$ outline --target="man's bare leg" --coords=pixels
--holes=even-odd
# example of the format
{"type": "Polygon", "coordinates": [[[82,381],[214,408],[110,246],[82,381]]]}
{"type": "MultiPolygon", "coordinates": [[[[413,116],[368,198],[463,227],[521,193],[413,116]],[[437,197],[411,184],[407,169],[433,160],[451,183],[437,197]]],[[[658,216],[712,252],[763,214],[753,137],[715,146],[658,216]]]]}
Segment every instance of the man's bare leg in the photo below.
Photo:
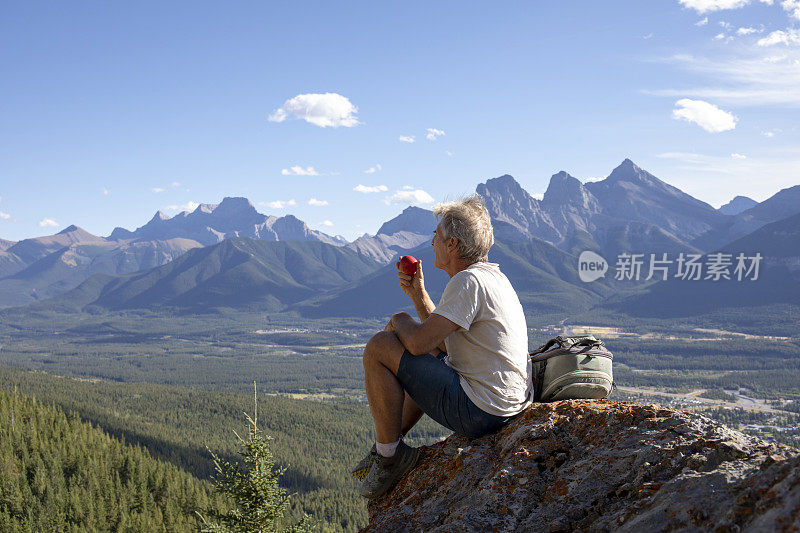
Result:
{"type": "MultiPolygon", "coordinates": [[[[405,349],[393,332],[384,331],[373,336],[367,344],[364,352],[363,361],[365,373],[365,386],[370,409],[373,417],[378,442],[387,444],[395,442],[399,439],[403,425],[404,401],[406,395],[396,376],[400,360],[405,349]]],[[[414,415],[414,411],[410,409],[409,416],[414,415]]]]}
{"type": "Polygon", "coordinates": [[[402,435],[407,435],[408,433],[420,419],[424,413],[413,400],[407,392],[405,394],[403,405],[401,429],[402,435]]]}

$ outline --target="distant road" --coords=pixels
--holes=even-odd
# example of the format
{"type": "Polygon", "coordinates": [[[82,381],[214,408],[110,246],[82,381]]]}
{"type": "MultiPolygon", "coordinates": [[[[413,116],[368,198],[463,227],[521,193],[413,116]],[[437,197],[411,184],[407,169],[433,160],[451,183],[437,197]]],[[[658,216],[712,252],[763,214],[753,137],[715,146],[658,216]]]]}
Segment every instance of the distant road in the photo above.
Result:
{"type": "Polygon", "coordinates": [[[735,403],[719,400],[704,398],[698,396],[706,390],[698,390],[687,393],[671,393],[650,389],[619,386],[616,389],[626,393],[666,397],[696,402],[697,404],[684,407],[685,410],[693,410],[715,406],[729,408],[741,408],[748,411],[757,412],[764,412],[781,414],[785,414],[788,412],[779,410],[757,402],[759,401],[733,392],[739,401],[735,403]]]}

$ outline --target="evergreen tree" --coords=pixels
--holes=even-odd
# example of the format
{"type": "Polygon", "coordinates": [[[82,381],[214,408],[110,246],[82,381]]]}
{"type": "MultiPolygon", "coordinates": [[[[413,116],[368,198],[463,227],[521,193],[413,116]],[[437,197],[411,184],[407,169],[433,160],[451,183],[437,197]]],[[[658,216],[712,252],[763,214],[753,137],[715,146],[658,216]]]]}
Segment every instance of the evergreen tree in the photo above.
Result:
{"type": "MultiPolygon", "coordinates": [[[[245,466],[224,460],[212,452],[213,464],[216,472],[214,480],[217,490],[232,500],[232,507],[229,511],[208,510],[211,521],[200,515],[205,527],[202,531],[212,533],[265,533],[278,532],[290,498],[286,490],[279,486],[278,481],[286,468],[275,468],[273,455],[270,447],[271,437],[260,432],[257,423],[257,394],[254,382],[254,417],[244,414],[248,422],[248,438],[244,439],[234,432],[239,442],[241,456],[245,466]]],[[[311,531],[312,524],[310,518],[304,514],[299,523],[285,527],[284,531],[295,533],[311,531]]]]}

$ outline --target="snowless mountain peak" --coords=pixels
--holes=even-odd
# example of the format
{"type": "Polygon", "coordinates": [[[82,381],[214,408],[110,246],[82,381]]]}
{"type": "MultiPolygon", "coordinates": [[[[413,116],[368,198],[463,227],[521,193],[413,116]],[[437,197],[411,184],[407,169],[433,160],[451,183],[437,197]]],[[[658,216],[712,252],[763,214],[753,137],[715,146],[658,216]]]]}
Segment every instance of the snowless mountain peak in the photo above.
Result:
{"type": "Polygon", "coordinates": [[[637,166],[632,160],[627,158],[619,165],[618,165],[606,179],[609,181],[650,181],[650,179],[657,179],[651,174],[637,166]]]}
{"type": "Polygon", "coordinates": [[[547,202],[556,201],[564,201],[576,198],[583,195],[583,184],[576,178],[562,170],[551,177],[548,187],[543,197],[543,201],[547,202]]]}
{"type": "Polygon", "coordinates": [[[745,196],[738,195],[726,204],[720,207],[718,211],[728,215],[736,215],[758,204],[755,200],[745,196]]]}
{"type": "Polygon", "coordinates": [[[215,211],[219,204],[201,204],[191,213],[199,213],[210,214],[215,211]]]}
{"type": "Polygon", "coordinates": [[[58,234],[66,234],[71,233],[77,231],[83,231],[82,229],[73,224],[62,230],[62,231],[58,232],[58,234]]]}
{"type": "Polygon", "coordinates": [[[436,226],[436,222],[431,211],[426,209],[413,206],[409,206],[402,211],[399,215],[383,224],[378,230],[377,234],[382,235],[392,235],[401,231],[405,231],[426,236],[432,232],[436,226]]]}
{"type": "Polygon", "coordinates": [[[524,190],[513,176],[506,174],[495,178],[488,179],[485,184],[478,185],[487,191],[507,191],[517,193],[524,190]]]}
{"type": "Polygon", "coordinates": [[[225,197],[220,204],[217,205],[214,210],[216,214],[230,213],[243,214],[248,214],[257,213],[256,209],[248,199],[243,197],[225,197]]]}

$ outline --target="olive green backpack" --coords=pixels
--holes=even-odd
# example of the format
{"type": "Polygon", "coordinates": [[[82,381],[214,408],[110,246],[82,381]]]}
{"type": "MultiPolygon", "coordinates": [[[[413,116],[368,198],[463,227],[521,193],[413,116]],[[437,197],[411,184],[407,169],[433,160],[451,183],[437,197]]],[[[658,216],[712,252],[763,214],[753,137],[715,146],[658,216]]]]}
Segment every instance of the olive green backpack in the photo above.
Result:
{"type": "Polygon", "coordinates": [[[568,399],[602,399],[609,396],[613,387],[612,360],[614,355],[607,350],[603,341],[590,335],[586,336],[570,337],[559,336],[549,341],[530,354],[533,367],[535,402],[550,402],[568,399]]]}

